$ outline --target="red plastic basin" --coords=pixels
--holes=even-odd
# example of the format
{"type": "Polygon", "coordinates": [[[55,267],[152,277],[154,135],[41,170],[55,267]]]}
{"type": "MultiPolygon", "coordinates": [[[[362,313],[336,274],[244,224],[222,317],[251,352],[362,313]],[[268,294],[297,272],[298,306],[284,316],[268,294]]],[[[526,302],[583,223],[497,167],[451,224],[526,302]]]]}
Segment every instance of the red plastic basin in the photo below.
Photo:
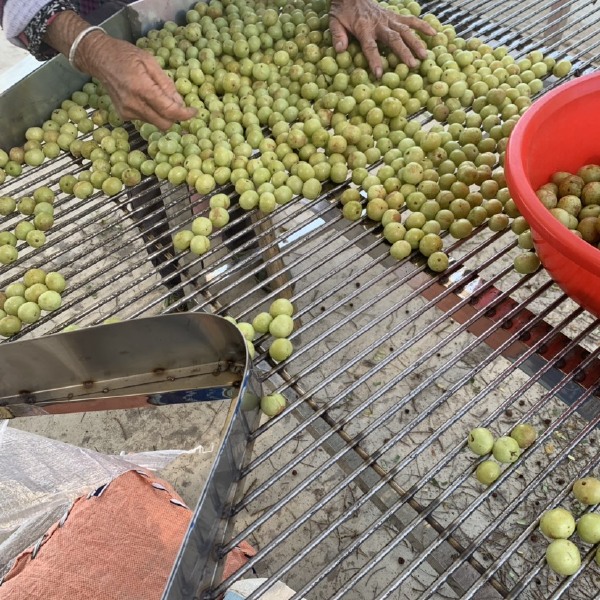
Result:
{"type": "Polygon", "coordinates": [[[556,171],[576,172],[581,166],[592,163],[600,164],[600,73],[595,73],[559,86],[532,104],[513,130],[506,151],[505,172],[509,190],[520,211],[530,225],[536,251],[542,263],[552,278],[570,297],[596,316],[600,318],[600,250],[573,235],[549,213],[536,196],[535,190],[549,181],[556,171]]]}

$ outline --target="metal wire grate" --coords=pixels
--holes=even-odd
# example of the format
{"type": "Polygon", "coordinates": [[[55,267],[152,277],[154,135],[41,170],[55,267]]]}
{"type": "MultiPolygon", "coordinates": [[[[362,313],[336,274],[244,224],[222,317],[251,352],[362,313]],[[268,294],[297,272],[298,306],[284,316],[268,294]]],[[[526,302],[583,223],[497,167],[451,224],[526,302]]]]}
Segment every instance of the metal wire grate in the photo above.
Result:
{"type": "MultiPolygon", "coordinates": [[[[248,320],[276,297],[287,296],[296,304],[299,326],[291,338],[296,350],[288,361],[276,365],[267,359],[265,340],[258,340],[256,364],[266,388],[283,392],[291,402],[285,412],[262,425],[253,436],[254,452],[235,499],[221,552],[223,556],[243,538],[254,544],[259,552],[240,571],[207,594],[213,599],[254,567],[269,580],[250,598],[256,598],[279,578],[298,591],[296,598],[596,598],[599,580],[592,547],[586,546],[582,569],[571,578],[559,579],[544,567],[545,542],[537,532],[537,520],[546,509],[560,504],[573,507],[569,486],[575,478],[598,471],[597,443],[600,335],[599,323],[563,295],[542,272],[522,278],[513,272],[514,236],[481,228],[469,238],[450,245],[451,266],[447,272],[432,277],[416,255],[399,263],[390,259],[379,229],[365,222],[345,222],[335,201],[344,185],[333,187],[315,201],[298,200],[261,219],[232,212],[232,223],[213,236],[213,249],[201,258],[175,256],[170,243],[172,234],[207,209],[206,199],[150,182],[112,201],[98,195],[85,202],[59,195],[56,224],[45,247],[35,251],[24,249],[18,262],[0,272],[6,284],[16,279],[25,266],[50,266],[64,273],[70,285],[62,308],[20,334],[26,336],[61,330],[67,323],[93,324],[112,316],[128,318],[179,310],[204,310],[248,320]],[[464,450],[466,434],[473,426],[490,426],[499,436],[525,420],[540,430],[539,441],[486,490],[472,477],[478,462],[464,450]]],[[[595,5],[581,1],[501,3],[480,1],[426,2],[422,8],[455,25],[461,35],[508,46],[516,57],[541,47],[553,57],[571,59],[577,76],[598,66],[600,35],[595,5]]],[[[61,174],[86,167],[64,157],[30,172],[26,183],[4,184],[1,192],[19,197],[43,183],[55,188],[61,174]]],[[[560,83],[549,77],[547,89],[560,83]]],[[[231,186],[219,190],[234,196],[231,186]]]]}

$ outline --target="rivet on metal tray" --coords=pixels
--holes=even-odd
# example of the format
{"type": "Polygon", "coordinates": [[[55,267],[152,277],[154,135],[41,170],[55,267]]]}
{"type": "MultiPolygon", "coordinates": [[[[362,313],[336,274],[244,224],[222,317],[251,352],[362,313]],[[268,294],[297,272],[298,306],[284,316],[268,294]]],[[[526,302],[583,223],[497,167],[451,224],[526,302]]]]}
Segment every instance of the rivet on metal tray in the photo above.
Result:
{"type": "Polygon", "coordinates": [[[519,336],[519,340],[522,341],[528,341],[531,337],[531,332],[527,331],[523,331],[519,336]]]}
{"type": "Polygon", "coordinates": [[[507,319],[507,320],[503,322],[501,327],[506,330],[507,330],[511,329],[513,325],[513,321],[511,319],[507,319]]]}
{"type": "Polygon", "coordinates": [[[73,398],[74,396],[74,394],[72,393],[68,393],[67,395],[67,399],[69,399],[69,400],[73,398]]]}
{"type": "Polygon", "coordinates": [[[109,388],[103,388],[102,391],[103,393],[107,393],[109,392],[109,388]]]}
{"type": "Polygon", "coordinates": [[[565,366],[566,362],[564,358],[559,358],[555,363],[555,367],[559,369],[561,369],[565,366]]]}
{"type": "Polygon", "coordinates": [[[581,382],[585,380],[586,375],[584,371],[582,370],[577,370],[575,373],[573,378],[575,382],[581,383],[581,382]]]}
{"type": "Polygon", "coordinates": [[[488,317],[493,317],[496,313],[497,312],[495,308],[491,308],[487,310],[486,309],[485,316],[488,317]]]}
{"type": "Polygon", "coordinates": [[[92,388],[94,385],[94,381],[92,380],[87,380],[82,383],[83,387],[87,389],[92,388]]]}

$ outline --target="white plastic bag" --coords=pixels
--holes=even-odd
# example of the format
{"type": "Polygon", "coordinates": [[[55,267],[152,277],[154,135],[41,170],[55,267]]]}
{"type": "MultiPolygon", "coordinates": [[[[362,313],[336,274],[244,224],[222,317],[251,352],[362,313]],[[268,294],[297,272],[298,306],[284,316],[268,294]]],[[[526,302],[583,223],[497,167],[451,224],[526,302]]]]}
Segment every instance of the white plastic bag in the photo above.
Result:
{"type": "Polygon", "coordinates": [[[8,421],[0,421],[0,578],[7,572],[13,559],[21,552],[37,541],[67,510],[75,499],[94,490],[132,468],[141,467],[151,470],[161,470],[181,455],[214,450],[200,446],[191,450],[168,450],[110,456],[13,428],[8,426],[8,421]]]}

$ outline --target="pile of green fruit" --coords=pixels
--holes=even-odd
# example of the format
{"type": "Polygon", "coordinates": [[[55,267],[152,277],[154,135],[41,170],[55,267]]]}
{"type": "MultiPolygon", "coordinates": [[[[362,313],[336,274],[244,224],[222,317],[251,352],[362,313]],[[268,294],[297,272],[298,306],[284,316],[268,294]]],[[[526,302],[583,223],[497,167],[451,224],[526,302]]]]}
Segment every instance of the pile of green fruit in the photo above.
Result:
{"type": "Polygon", "coordinates": [[[58,272],[46,272],[41,269],[35,268],[27,271],[24,275],[22,281],[10,284],[4,292],[0,292],[0,336],[9,337],[19,332],[23,323],[32,324],[38,321],[43,311],[50,312],[58,309],[62,302],[61,295],[67,286],[64,277],[58,272]]]}
{"type": "Polygon", "coordinates": [[[26,218],[18,222],[11,231],[0,231],[0,264],[8,265],[16,261],[18,257],[18,250],[17,245],[19,241],[25,241],[30,247],[37,248],[41,247],[46,241],[45,232],[52,228],[54,221],[54,210],[55,194],[48,186],[43,186],[36,189],[32,196],[24,196],[17,200],[9,196],[0,196],[0,216],[9,217],[18,212],[22,215],[31,219],[26,218]]]}
{"type": "Polygon", "coordinates": [[[268,334],[274,338],[269,347],[268,353],[272,360],[279,362],[287,360],[293,352],[293,346],[289,338],[294,329],[294,306],[290,301],[284,298],[278,298],[271,303],[269,310],[256,315],[251,322],[237,321],[231,317],[225,317],[236,325],[244,336],[251,358],[255,357],[254,341],[258,334],[268,334]]]}
{"type": "MultiPolygon", "coordinates": [[[[549,545],[546,551],[546,560],[551,569],[559,575],[564,576],[572,575],[581,567],[581,556],[578,547],[568,539],[576,531],[580,539],[583,543],[595,545],[600,543],[600,514],[593,512],[584,513],[576,522],[571,512],[564,508],[559,507],[548,511],[540,519],[540,529],[545,536],[553,541],[549,545]]],[[[586,477],[576,481],[573,487],[573,494],[578,501],[586,506],[600,505],[600,480],[594,477],[586,477]]],[[[600,548],[597,549],[595,559],[596,563],[600,566],[600,548]]]]}
{"type": "MultiPolygon", "coordinates": [[[[135,123],[147,145],[147,152],[131,150],[127,134],[105,90],[95,81],[87,83],[59,107],[42,126],[28,129],[26,146],[0,154],[0,167],[10,176],[19,176],[23,163],[33,166],[66,150],[81,160],[87,168],[69,179],[70,193],[84,200],[97,190],[111,197],[151,174],[174,185],[186,184],[201,194],[210,194],[218,186],[233,184],[242,208],[267,214],[298,197],[317,199],[326,182],[352,184],[340,197],[345,217],[354,220],[366,217],[381,224],[392,256],[401,260],[416,250],[425,256],[431,270],[442,271],[449,266],[442,233],[460,240],[485,223],[495,232],[510,227],[519,236],[529,229],[508,194],[502,168],[508,136],[547,76],[566,77],[571,65],[534,51],[517,61],[504,47],[493,48],[476,38],[464,39],[430,13],[421,17],[438,32],[432,36],[421,35],[428,57],[412,72],[389,51],[383,59],[384,74],[378,82],[369,73],[365,57],[356,41],[343,53],[334,52],[328,27],[328,5],[325,1],[214,0],[197,4],[186,15],[186,25],[168,22],[135,42],[152,55],[172,79],[187,105],[197,108],[197,116],[162,133],[149,123],[135,123]],[[426,112],[435,122],[423,125],[411,117],[426,112]]],[[[195,242],[187,231],[176,235],[175,248],[202,254],[211,246],[206,233],[194,233],[195,242]]],[[[381,5],[403,16],[421,16],[421,8],[415,0],[392,0],[381,5]]],[[[515,268],[522,273],[534,272],[540,264],[527,252],[515,260],[515,268]]],[[[227,206],[215,206],[209,219],[215,228],[228,222],[227,206]]],[[[197,224],[196,229],[205,232],[209,226],[197,224]]]]}
{"type": "Polygon", "coordinates": [[[537,438],[537,432],[531,425],[523,423],[515,426],[509,436],[502,436],[496,439],[491,431],[487,428],[479,427],[470,431],[467,440],[467,445],[472,452],[479,456],[485,456],[491,453],[496,461],[489,459],[481,462],[476,469],[475,475],[479,482],[489,486],[497,480],[501,473],[500,463],[508,464],[516,462],[520,456],[522,450],[531,446],[537,438]]]}
{"type": "Polygon", "coordinates": [[[210,201],[210,209],[207,217],[201,216],[195,218],[191,224],[191,229],[184,229],[176,233],[173,237],[173,246],[176,252],[183,252],[188,250],[197,255],[205,254],[209,250],[211,246],[209,237],[213,231],[213,228],[221,228],[229,223],[229,214],[227,209],[230,207],[230,197],[226,194],[221,193],[211,196],[210,201]]]}

